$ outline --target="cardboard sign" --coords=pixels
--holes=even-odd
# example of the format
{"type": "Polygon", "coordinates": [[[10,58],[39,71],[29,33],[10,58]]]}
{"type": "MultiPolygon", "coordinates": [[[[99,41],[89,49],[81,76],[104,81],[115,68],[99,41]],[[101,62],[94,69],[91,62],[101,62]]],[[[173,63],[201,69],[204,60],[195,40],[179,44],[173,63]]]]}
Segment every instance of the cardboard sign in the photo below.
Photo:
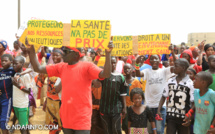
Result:
{"type": "Polygon", "coordinates": [[[28,22],[28,28],[27,36],[29,43],[30,44],[35,45],[37,44],[43,46],[53,47],[57,48],[62,47],[63,41],[63,23],[51,20],[31,20],[29,21],[28,22]]]}
{"type": "Polygon", "coordinates": [[[27,27],[27,21],[24,21],[20,27],[19,28],[17,32],[17,36],[20,37],[21,37],[27,27]]]}
{"type": "Polygon", "coordinates": [[[107,48],[108,44],[110,40],[110,30],[111,24],[110,26],[110,21],[106,20],[71,20],[71,27],[70,46],[73,47],[79,47],[77,48],[84,47],[91,47],[104,49],[107,48]]]}
{"type": "Polygon", "coordinates": [[[63,26],[64,24],[63,29],[63,46],[70,46],[70,33],[71,27],[70,23],[64,23],[63,26]]]}
{"type": "Polygon", "coordinates": [[[101,67],[100,66],[104,67],[105,61],[105,57],[100,57],[100,58],[97,65],[97,66],[101,67]]]}
{"type": "MultiPolygon", "coordinates": [[[[27,32],[28,32],[26,28],[22,35],[19,39],[19,41],[27,47],[25,43],[25,40],[27,36],[27,32]]],[[[37,44],[33,46],[35,47],[35,52],[38,52],[39,48],[40,50],[40,45],[37,44]]]]}
{"type": "Polygon", "coordinates": [[[133,44],[133,54],[138,54],[138,36],[132,36],[133,44]]]}
{"type": "Polygon", "coordinates": [[[23,33],[19,39],[20,42],[25,45],[25,40],[27,36],[27,32],[28,32],[26,28],[23,33]]]}
{"type": "Polygon", "coordinates": [[[133,45],[132,36],[113,36],[112,39],[114,47],[111,54],[113,56],[126,56],[133,55],[133,47],[132,49],[133,45]]]}
{"type": "Polygon", "coordinates": [[[170,54],[170,52],[168,48],[169,48],[171,42],[171,38],[170,34],[152,34],[148,35],[139,35],[138,38],[138,51],[139,55],[143,55],[150,54],[148,55],[157,54],[170,54]]]}

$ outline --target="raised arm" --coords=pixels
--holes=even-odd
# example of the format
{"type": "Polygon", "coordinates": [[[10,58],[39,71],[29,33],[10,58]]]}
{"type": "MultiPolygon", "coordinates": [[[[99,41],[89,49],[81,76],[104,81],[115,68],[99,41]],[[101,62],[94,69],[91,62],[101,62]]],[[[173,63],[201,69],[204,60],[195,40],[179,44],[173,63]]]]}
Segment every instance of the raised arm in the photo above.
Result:
{"type": "Polygon", "coordinates": [[[36,55],[35,50],[33,45],[29,45],[27,40],[26,39],[26,44],[30,47],[28,49],[30,61],[31,65],[32,65],[35,72],[47,74],[46,67],[45,66],[41,66],[38,61],[36,57],[36,55]]]}
{"type": "Polygon", "coordinates": [[[105,50],[106,58],[105,62],[104,69],[99,75],[99,78],[109,78],[110,77],[112,68],[111,63],[111,52],[113,48],[113,43],[114,42],[110,41],[108,47],[108,48],[110,48],[105,50]]]}
{"type": "Polygon", "coordinates": [[[173,48],[174,47],[170,47],[173,49],[171,51],[173,59],[173,62],[175,62],[177,58],[176,57],[175,52],[173,48]]]}
{"type": "Polygon", "coordinates": [[[204,49],[204,45],[205,41],[202,41],[200,44],[199,49],[200,49],[199,53],[199,57],[198,58],[197,63],[199,66],[202,65],[202,61],[204,49]]]}
{"type": "Polygon", "coordinates": [[[144,56],[139,56],[136,61],[135,68],[136,76],[139,77],[144,77],[144,73],[142,72],[140,72],[139,68],[140,70],[140,68],[139,64],[141,60],[142,59],[140,58],[144,56]]]}

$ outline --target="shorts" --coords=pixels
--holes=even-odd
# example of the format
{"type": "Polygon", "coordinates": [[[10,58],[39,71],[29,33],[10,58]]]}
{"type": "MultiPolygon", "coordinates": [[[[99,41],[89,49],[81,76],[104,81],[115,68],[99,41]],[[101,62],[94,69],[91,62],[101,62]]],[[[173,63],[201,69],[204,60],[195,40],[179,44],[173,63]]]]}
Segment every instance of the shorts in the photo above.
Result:
{"type": "Polygon", "coordinates": [[[91,121],[91,129],[90,134],[104,134],[104,130],[102,122],[100,116],[100,111],[95,109],[93,109],[93,111],[91,121]]]}
{"type": "MultiPolygon", "coordinates": [[[[166,119],[166,108],[164,105],[161,109],[161,111],[160,111],[162,115],[163,120],[161,121],[155,120],[155,124],[157,129],[157,134],[164,134],[164,131],[166,119]]],[[[154,118],[155,118],[155,117],[157,113],[158,108],[149,108],[152,113],[154,118]]],[[[147,128],[149,133],[153,133],[151,125],[152,124],[148,121],[147,125],[148,127],[147,128]]]]}
{"type": "Polygon", "coordinates": [[[121,117],[120,113],[106,114],[104,114],[100,113],[100,115],[102,122],[104,130],[105,131],[104,134],[122,134],[121,129],[121,117]]]}
{"type": "Polygon", "coordinates": [[[167,134],[175,134],[177,131],[177,134],[190,134],[190,127],[186,127],[181,124],[183,123],[178,123],[174,120],[176,119],[168,119],[167,122],[167,129],[166,130],[167,134]]]}
{"type": "Polygon", "coordinates": [[[15,114],[19,122],[20,126],[24,126],[28,125],[29,112],[29,108],[28,107],[26,108],[21,108],[13,107],[14,109],[15,114]]]}
{"type": "Polygon", "coordinates": [[[6,130],[6,127],[10,117],[12,105],[12,98],[7,99],[1,100],[0,109],[0,127],[2,130],[6,130]]]}

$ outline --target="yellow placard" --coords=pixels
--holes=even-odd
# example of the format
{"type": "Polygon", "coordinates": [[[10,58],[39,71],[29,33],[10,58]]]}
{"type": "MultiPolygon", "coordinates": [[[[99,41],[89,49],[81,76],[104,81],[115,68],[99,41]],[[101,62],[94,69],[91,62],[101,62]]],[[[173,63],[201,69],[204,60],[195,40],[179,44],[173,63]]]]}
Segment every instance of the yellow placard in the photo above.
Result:
{"type": "Polygon", "coordinates": [[[63,23],[52,20],[31,20],[29,21],[28,22],[28,26],[27,39],[28,37],[29,44],[36,45],[36,44],[42,46],[54,47],[57,48],[62,47],[63,41],[63,23]]]}
{"type": "Polygon", "coordinates": [[[139,55],[143,55],[150,54],[148,55],[157,54],[170,54],[169,48],[171,41],[171,35],[169,34],[152,34],[148,35],[139,35],[138,38],[138,51],[139,55]]]}
{"type": "MultiPolygon", "coordinates": [[[[19,41],[27,47],[25,43],[26,35],[27,37],[27,32],[28,32],[26,28],[23,33],[19,39],[19,41]]],[[[33,46],[35,47],[35,52],[39,52],[38,51],[40,47],[41,46],[37,44],[33,46]]]]}
{"type": "Polygon", "coordinates": [[[110,42],[110,31],[111,27],[110,22],[109,20],[71,20],[71,29],[70,42],[70,46],[73,47],[79,47],[77,48],[84,47],[90,47],[99,48],[103,49],[108,48],[109,40],[110,42]]]}
{"type": "Polygon", "coordinates": [[[27,34],[27,30],[26,28],[19,39],[20,42],[25,45],[25,41],[27,34]]]}
{"type": "Polygon", "coordinates": [[[97,65],[97,66],[101,67],[100,66],[104,67],[105,61],[105,57],[100,57],[100,58],[97,65]]]}
{"type": "Polygon", "coordinates": [[[112,39],[114,47],[111,54],[113,56],[126,56],[133,55],[133,50],[132,46],[133,46],[132,36],[113,36],[112,39]]]}

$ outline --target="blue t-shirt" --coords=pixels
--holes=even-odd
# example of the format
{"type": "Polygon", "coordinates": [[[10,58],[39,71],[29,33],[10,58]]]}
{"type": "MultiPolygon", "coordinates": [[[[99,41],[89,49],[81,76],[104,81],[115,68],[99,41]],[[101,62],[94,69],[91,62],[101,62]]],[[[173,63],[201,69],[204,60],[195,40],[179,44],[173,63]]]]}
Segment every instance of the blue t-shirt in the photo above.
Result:
{"type": "Polygon", "coordinates": [[[11,67],[7,68],[9,69],[1,70],[0,73],[0,89],[2,93],[2,95],[0,95],[0,100],[8,99],[12,97],[12,93],[13,87],[11,77],[13,77],[15,73],[14,69],[11,67]]]}
{"type": "Polygon", "coordinates": [[[195,112],[194,132],[196,134],[206,134],[208,129],[209,129],[212,121],[214,117],[215,105],[215,92],[211,89],[210,89],[202,96],[201,97],[199,93],[200,91],[199,89],[195,89],[194,94],[195,112]]]}

